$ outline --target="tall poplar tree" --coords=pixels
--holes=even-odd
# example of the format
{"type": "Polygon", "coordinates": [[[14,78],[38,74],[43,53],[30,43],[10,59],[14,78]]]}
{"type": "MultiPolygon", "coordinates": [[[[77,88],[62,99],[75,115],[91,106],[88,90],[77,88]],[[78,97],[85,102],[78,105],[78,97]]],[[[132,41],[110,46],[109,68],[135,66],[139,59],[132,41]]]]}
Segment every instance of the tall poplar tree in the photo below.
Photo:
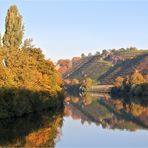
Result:
{"type": "Polygon", "coordinates": [[[34,45],[32,45],[33,39],[29,38],[28,38],[26,39],[25,39],[22,47],[25,48],[34,48],[34,45]]]}
{"type": "Polygon", "coordinates": [[[1,32],[0,35],[0,49],[2,46],[2,41],[1,32]]]}
{"type": "Polygon", "coordinates": [[[22,17],[19,12],[16,5],[13,5],[8,9],[7,14],[5,21],[5,31],[3,39],[3,43],[4,47],[11,48],[17,48],[15,49],[19,48],[22,42],[22,40],[24,32],[24,27],[22,23],[22,17]]]}

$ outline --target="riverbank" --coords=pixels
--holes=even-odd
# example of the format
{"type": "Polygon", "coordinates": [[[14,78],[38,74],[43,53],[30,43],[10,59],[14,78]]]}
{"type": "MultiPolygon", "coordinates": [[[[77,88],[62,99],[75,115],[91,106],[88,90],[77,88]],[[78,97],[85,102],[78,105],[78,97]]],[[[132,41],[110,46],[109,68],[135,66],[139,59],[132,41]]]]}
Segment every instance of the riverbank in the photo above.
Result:
{"type": "Polygon", "coordinates": [[[64,96],[64,92],[58,92],[58,93],[54,95],[49,93],[50,92],[42,91],[34,91],[25,89],[9,88],[1,88],[0,91],[0,119],[8,118],[13,117],[19,117],[32,112],[38,112],[45,109],[50,110],[54,108],[59,108],[64,105],[63,104],[64,96]]]}
{"type": "Polygon", "coordinates": [[[3,36],[0,36],[0,118],[7,118],[19,116],[23,116],[23,115],[31,112],[40,111],[44,109],[51,108],[55,108],[59,106],[63,103],[63,88],[62,79],[60,73],[56,69],[54,63],[50,60],[45,58],[45,56],[40,48],[35,48],[32,44],[32,39],[23,39],[24,31],[24,26],[22,22],[22,17],[16,5],[11,5],[7,12],[5,28],[3,36]]]}

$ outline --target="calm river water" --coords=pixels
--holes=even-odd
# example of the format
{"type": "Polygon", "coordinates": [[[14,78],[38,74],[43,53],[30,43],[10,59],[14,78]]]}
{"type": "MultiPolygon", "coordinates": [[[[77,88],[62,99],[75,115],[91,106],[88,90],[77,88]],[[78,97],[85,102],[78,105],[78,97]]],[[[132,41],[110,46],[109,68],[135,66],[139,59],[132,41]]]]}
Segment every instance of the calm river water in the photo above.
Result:
{"type": "Polygon", "coordinates": [[[57,110],[51,112],[47,111],[43,111],[42,113],[36,113],[28,115],[22,118],[2,120],[0,120],[0,146],[13,147],[21,146],[22,147],[40,147],[73,148],[87,148],[85,147],[94,148],[144,148],[148,148],[148,104],[144,101],[136,101],[140,99],[135,98],[130,99],[130,101],[126,101],[126,99],[120,98],[112,98],[106,94],[88,94],[82,97],[71,96],[67,96],[65,100],[65,104],[63,109],[57,110]]]}

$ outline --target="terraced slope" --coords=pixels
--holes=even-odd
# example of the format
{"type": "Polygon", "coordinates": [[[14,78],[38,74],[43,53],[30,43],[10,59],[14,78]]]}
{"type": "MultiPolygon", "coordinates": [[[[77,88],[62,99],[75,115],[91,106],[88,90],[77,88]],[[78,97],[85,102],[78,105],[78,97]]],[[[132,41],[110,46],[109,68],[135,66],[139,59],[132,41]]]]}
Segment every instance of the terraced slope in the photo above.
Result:
{"type": "Polygon", "coordinates": [[[63,77],[64,79],[69,78],[73,75],[71,74],[73,74],[78,71],[81,67],[91,61],[94,57],[95,56],[89,56],[91,57],[87,56],[89,57],[82,58],[77,64],[73,66],[65,73],[64,73],[63,77]]]}
{"type": "Polygon", "coordinates": [[[74,67],[71,68],[64,76],[64,78],[71,79],[77,79],[81,80],[85,78],[83,77],[88,77],[102,83],[103,84],[113,84],[114,81],[117,76],[121,76],[126,77],[124,76],[129,75],[136,69],[140,71],[140,72],[144,74],[148,74],[148,50],[123,50],[119,50],[107,52],[109,53],[105,55],[104,54],[91,56],[90,57],[86,57],[83,59],[81,59],[79,64],[74,67]]]}
{"type": "Polygon", "coordinates": [[[97,56],[91,56],[93,57],[86,62],[87,63],[82,64],[79,68],[69,75],[69,78],[72,79],[76,78],[81,80],[82,79],[86,76],[92,78],[92,79],[96,79],[101,75],[107,71],[112,65],[112,63],[108,61],[100,60],[98,60],[97,56]]]}
{"type": "Polygon", "coordinates": [[[108,71],[98,78],[99,81],[103,84],[112,84],[114,81],[116,77],[120,76],[125,77],[127,75],[129,75],[136,69],[143,74],[148,74],[148,54],[143,54],[145,55],[140,55],[132,59],[129,59],[122,62],[118,63],[114,66],[108,70],[108,71]]]}

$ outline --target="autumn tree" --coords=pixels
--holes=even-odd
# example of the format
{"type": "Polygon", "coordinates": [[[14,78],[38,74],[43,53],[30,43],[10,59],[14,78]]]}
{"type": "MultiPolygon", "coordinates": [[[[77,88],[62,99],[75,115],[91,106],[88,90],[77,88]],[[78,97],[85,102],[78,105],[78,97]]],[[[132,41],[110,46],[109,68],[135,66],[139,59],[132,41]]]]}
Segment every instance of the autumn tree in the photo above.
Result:
{"type": "Polygon", "coordinates": [[[141,73],[140,73],[137,71],[135,71],[131,76],[129,80],[130,84],[140,84],[145,82],[144,78],[141,73]]]}
{"type": "Polygon", "coordinates": [[[26,48],[22,49],[23,52],[27,54],[27,55],[32,57],[36,59],[38,61],[43,61],[43,60],[45,57],[43,54],[41,49],[39,48],[26,48]]]}
{"type": "Polygon", "coordinates": [[[124,80],[125,79],[120,76],[116,78],[115,81],[114,85],[117,87],[121,87],[123,83],[124,80]]]}
{"type": "Polygon", "coordinates": [[[93,82],[94,81],[90,78],[86,78],[85,81],[85,86],[86,88],[90,88],[92,86],[93,82]]]}
{"type": "Polygon", "coordinates": [[[0,49],[2,46],[2,41],[1,32],[0,35],[0,49]]]}
{"type": "Polygon", "coordinates": [[[17,48],[15,49],[19,48],[22,42],[22,40],[24,32],[24,27],[22,23],[22,17],[19,12],[16,5],[13,5],[8,9],[7,14],[5,21],[5,31],[3,39],[3,43],[4,47],[11,48],[17,48]]]}
{"type": "Polygon", "coordinates": [[[68,69],[72,67],[72,62],[70,60],[66,59],[60,59],[60,61],[59,59],[57,63],[58,67],[58,71],[63,74],[66,72],[67,72],[68,69]]]}
{"type": "Polygon", "coordinates": [[[77,79],[72,79],[72,83],[73,85],[78,84],[79,84],[79,80],[77,79]]]}
{"type": "Polygon", "coordinates": [[[6,18],[6,28],[3,39],[3,45],[0,41],[0,46],[5,46],[0,51],[0,62],[1,60],[0,69],[0,88],[1,86],[0,95],[0,118],[7,118],[15,116],[21,116],[25,114],[30,112],[39,111],[43,109],[59,106],[61,106],[63,102],[62,78],[58,71],[56,70],[53,62],[45,59],[45,57],[40,48],[33,48],[31,43],[32,39],[25,40],[24,47],[20,46],[22,42],[24,31],[22,23],[22,17],[19,13],[17,8],[14,4],[8,10],[6,18]],[[20,49],[21,50],[15,50],[20,49]]]}

